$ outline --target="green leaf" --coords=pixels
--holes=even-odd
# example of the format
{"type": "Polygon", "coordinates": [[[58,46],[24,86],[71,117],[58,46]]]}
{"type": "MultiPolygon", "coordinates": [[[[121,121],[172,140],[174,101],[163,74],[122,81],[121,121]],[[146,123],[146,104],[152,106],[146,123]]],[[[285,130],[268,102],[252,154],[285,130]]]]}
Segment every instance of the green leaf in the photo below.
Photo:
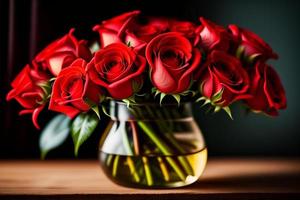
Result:
{"type": "Polygon", "coordinates": [[[260,56],[260,54],[254,54],[252,55],[247,57],[246,61],[250,64],[251,64],[255,61],[258,56],[260,56]]]}
{"type": "Polygon", "coordinates": [[[160,93],[160,107],[161,105],[163,100],[166,95],[165,93],[160,93]]]}
{"type": "Polygon", "coordinates": [[[135,95],[132,96],[126,99],[122,99],[123,102],[126,103],[127,108],[129,108],[132,104],[134,104],[132,105],[137,104],[135,99],[135,95]]]}
{"type": "Polygon", "coordinates": [[[135,95],[134,95],[130,97],[127,99],[132,103],[136,104],[135,95]]]}
{"type": "Polygon", "coordinates": [[[206,100],[206,97],[203,96],[199,98],[194,102],[198,102],[206,100]]]}
{"type": "Polygon", "coordinates": [[[210,99],[206,99],[205,102],[200,106],[203,107],[208,104],[212,102],[211,101],[210,99]]]}
{"type": "Polygon", "coordinates": [[[159,93],[160,95],[160,91],[158,90],[156,90],[154,97],[156,97],[159,93]]]}
{"type": "Polygon", "coordinates": [[[112,117],[107,111],[105,107],[105,106],[102,105],[102,110],[104,114],[111,118],[112,117]]]}
{"type": "Polygon", "coordinates": [[[106,100],[107,97],[106,96],[102,94],[102,95],[99,96],[99,103],[101,103],[106,100]]]}
{"type": "Polygon", "coordinates": [[[159,94],[161,93],[157,88],[153,87],[152,89],[151,87],[151,93],[154,94],[154,98],[155,97],[159,94]]]}
{"type": "Polygon", "coordinates": [[[99,44],[96,40],[90,47],[90,51],[93,53],[99,50],[100,49],[100,45],[99,44]]]}
{"type": "Polygon", "coordinates": [[[68,117],[64,115],[60,114],[53,118],[47,125],[43,130],[40,136],[39,141],[39,145],[41,153],[41,158],[44,159],[49,151],[57,147],[63,143],[66,139],[70,131],[70,127],[69,126],[71,119],[68,117]]]}
{"type": "Polygon", "coordinates": [[[187,96],[191,94],[192,97],[196,95],[196,91],[188,90],[185,91],[181,93],[180,94],[180,95],[185,96],[187,96]]]}
{"type": "Polygon", "coordinates": [[[91,108],[97,116],[99,120],[101,119],[99,111],[98,105],[95,105],[91,107],[91,108]]]}
{"type": "Polygon", "coordinates": [[[49,81],[45,82],[42,82],[38,84],[39,88],[40,86],[41,88],[46,95],[51,94],[51,86],[49,81]]]}
{"type": "Polygon", "coordinates": [[[230,108],[227,106],[222,108],[229,116],[232,120],[233,120],[233,119],[230,108]]]}
{"type": "Polygon", "coordinates": [[[74,151],[76,157],[77,155],[80,147],[90,136],[96,127],[99,121],[99,120],[95,114],[81,113],[83,114],[78,115],[73,122],[71,127],[71,131],[74,144],[74,151]]]}
{"type": "Polygon", "coordinates": [[[214,113],[219,112],[220,111],[222,107],[220,106],[215,106],[214,113]]]}
{"type": "Polygon", "coordinates": [[[224,90],[223,88],[221,89],[213,95],[212,100],[213,103],[220,101],[222,99],[222,95],[224,90]]]}
{"type": "Polygon", "coordinates": [[[200,84],[200,88],[199,89],[201,94],[203,94],[203,87],[205,82],[204,81],[200,84]]]}
{"type": "Polygon", "coordinates": [[[130,106],[130,101],[127,99],[125,99],[121,100],[125,103],[126,103],[127,108],[131,107],[130,106]]]}
{"type": "Polygon", "coordinates": [[[98,106],[97,104],[88,98],[85,98],[85,103],[87,103],[97,116],[99,119],[100,120],[101,119],[98,106]]]}
{"type": "Polygon", "coordinates": [[[180,100],[181,98],[179,94],[174,94],[172,95],[177,102],[179,107],[180,104],[180,100]]]}
{"type": "Polygon", "coordinates": [[[239,60],[240,59],[242,58],[244,54],[245,48],[244,46],[239,46],[236,52],[236,56],[239,60]]]}
{"type": "Polygon", "coordinates": [[[151,88],[151,93],[154,93],[158,90],[154,87],[151,88]]]}

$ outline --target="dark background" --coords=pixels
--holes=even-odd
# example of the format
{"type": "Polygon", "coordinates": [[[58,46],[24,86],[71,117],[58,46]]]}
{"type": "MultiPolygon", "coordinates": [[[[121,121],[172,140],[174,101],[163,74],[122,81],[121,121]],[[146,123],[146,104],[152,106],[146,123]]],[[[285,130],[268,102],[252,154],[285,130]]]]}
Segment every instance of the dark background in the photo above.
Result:
{"type": "MultiPolygon", "coordinates": [[[[266,40],[281,57],[278,61],[271,62],[279,73],[286,90],[288,102],[288,108],[280,113],[280,117],[274,118],[252,114],[246,115],[238,104],[233,107],[233,122],[223,113],[212,115],[206,115],[202,109],[195,107],[195,114],[206,139],[210,156],[300,156],[300,135],[299,130],[300,126],[299,101],[300,97],[299,88],[299,79],[300,67],[298,61],[300,57],[299,51],[300,41],[300,1],[294,0],[271,1],[251,0],[247,1],[233,0],[216,0],[212,1],[190,0],[175,1],[159,0],[117,0],[95,1],[86,0],[82,1],[61,1],[53,0],[49,1],[27,0],[0,0],[0,85],[1,89],[0,108],[1,121],[0,128],[0,158],[39,158],[38,143],[39,131],[34,129],[29,116],[18,117],[20,106],[14,101],[7,103],[4,98],[10,88],[9,84],[24,65],[30,61],[38,51],[42,49],[50,42],[66,33],[72,27],[76,28],[76,36],[83,38],[96,38],[97,34],[91,31],[92,26],[103,20],[127,11],[139,9],[146,15],[172,16],[197,22],[198,16],[203,16],[223,25],[233,23],[252,30],[266,40]]],[[[102,129],[106,126],[107,120],[103,120],[95,133],[81,148],[79,158],[86,158],[97,157],[97,145],[102,129]]],[[[73,156],[73,146],[70,138],[63,146],[49,153],[49,158],[64,158],[73,156]]],[[[43,112],[39,119],[43,126],[52,117],[53,113],[43,112]]]]}

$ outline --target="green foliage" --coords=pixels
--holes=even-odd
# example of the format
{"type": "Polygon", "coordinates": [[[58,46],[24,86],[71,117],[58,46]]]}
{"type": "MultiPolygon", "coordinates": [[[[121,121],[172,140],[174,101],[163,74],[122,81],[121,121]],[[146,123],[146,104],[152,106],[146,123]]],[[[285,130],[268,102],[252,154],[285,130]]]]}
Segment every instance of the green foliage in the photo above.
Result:
{"type": "Polygon", "coordinates": [[[229,117],[233,120],[233,119],[230,108],[228,106],[226,107],[221,108],[227,113],[229,117]]]}
{"type": "Polygon", "coordinates": [[[71,131],[74,144],[74,151],[76,157],[77,155],[80,147],[90,136],[96,127],[99,121],[98,117],[94,114],[86,113],[82,113],[77,116],[73,122],[71,127],[71,131]]]}
{"type": "Polygon", "coordinates": [[[178,105],[180,105],[180,102],[181,98],[179,94],[174,94],[172,95],[175,100],[177,101],[178,105]]]}
{"type": "Polygon", "coordinates": [[[162,102],[166,95],[165,93],[160,93],[160,101],[159,102],[161,107],[162,103],[162,102]]]}
{"type": "Polygon", "coordinates": [[[103,104],[102,107],[102,112],[107,116],[110,118],[111,118],[111,116],[106,109],[106,108],[103,104]]]}
{"type": "Polygon", "coordinates": [[[44,159],[48,152],[62,144],[66,139],[70,131],[70,127],[69,126],[71,119],[68,117],[64,115],[60,114],[53,118],[47,125],[42,132],[39,139],[39,145],[41,153],[41,158],[44,159]]]}
{"type": "Polygon", "coordinates": [[[245,49],[243,46],[239,46],[236,51],[236,56],[239,60],[240,59],[244,57],[244,53],[245,49]]]}
{"type": "Polygon", "coordinates": [[[223,95],[224,90],[222,87],[222,89],[218,91],[218,92],[213,95],[212,99],[212,103],[217,104],[218,104],[218,102],[222,99],[222,95],[223,95]]]}
{"type": "Polygon", "coordinates": [[[233,119],[230,108],[227,106],[222,106],[222,96],[224,89],[221,89],[221,90],[217,92],[213,95],[211,99],[207,98],[203,96],[197,99],[196,102],[203,102],[201,106],[202,107],[203,107],[209,104],[210,106],[206,112],[207,113],[211,111],[212,109],[214,113],[220,112],[218,111],[223,110],[228,114],[228,116],[232,119],[233,119]]]}
{"type": "Polygon", "coordinates": [[[90,47],[90,51],[93,53],[98,51],[99,49],[100,51],[100,46],[98,42],[96,41],[93,43],[92,44],[90,47]]]}
{"type": "Polygon", "coordinates": [[[126,103],[127,108],[128,108],[132,105],[133,105],[137,104],[135,99],[135,95],[132,96],[126,99],[122,99],[123,102],[126,103]]]}
{"type": "Polygon", "coordinates": [[[49,101],[49,100],[51,96],[51,91],[52,89],[51,84],[51,80],[43,82],[41,82],[37,84],[43,91],[43,93],[44,93],[41,101],[37,103],[41,104],[44,104],[49,101]]]}
{"type": "Polygon", "coordinates": [[[158,88],[153,87],[151,90],[152,94],[154,94],[154,98],[156,98],[159,94],[159,102],[161,106],[162,104],[162,102],[164,98],[168,96],[172,96],[176,101],[178,104],[179,105],[180,105],[181,99],[182,96],[186,96],[191,95],[192,97],[195,96],[196,92],[191,90],[187,90],[181,93],[175,94],[167,94],[162,92],[157,89],[158,88]]]}
{"type": "MultiPolygon", "coordinates": [[[[98,104],[94,103],[94,102],[87,98],[85,98],[85,102],[89,105],[92,111],[96,114],[100,121],[100,118],[101,120],[99,109],[98,104]]],[[[102,100],[100,95],[100,102],[104,101],[103,100],[103,98],[102,100]]]]}

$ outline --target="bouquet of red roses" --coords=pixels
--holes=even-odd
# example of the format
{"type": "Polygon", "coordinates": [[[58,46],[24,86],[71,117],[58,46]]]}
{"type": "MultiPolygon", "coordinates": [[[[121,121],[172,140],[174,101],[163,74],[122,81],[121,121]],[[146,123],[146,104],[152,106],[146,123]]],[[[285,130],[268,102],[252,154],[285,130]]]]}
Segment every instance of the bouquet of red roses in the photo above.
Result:
{"type": "Polygon", "coordinates": [[[77,39],[74,35],[74,29],[70,29],[69,33],[53,42],[43,50],[23,69],[12,83],[12,89],[7,96],[7,100],[16,99],[24,109],[19,114],[32,114],[32,120],[35,126],[39,128],[37,120],[39,113],[44,109],[64,113],[51,121],[52,127],[61,134],[50,137],[49,128],[43,132],[40,145],[44,154],[61,143],[71,130],[77,153],[79,147],[93,131],[99,121],[100,111],[106,114],[106,101],[123,101],[129,108],[133,108],[137,105],[147,103],[157,103],[163,108],[165,104],[188,102],[197,102],[201,105],[207,105],[214,113],[224,109],[231,117],[229,106],[233,103],[239,101],[255,112],[261,112],[274,116],[278,114],[278,110],[286,107],[286,99],[284,90],[279,77],[274,68],[267,64],[268,59],[277,59],[277,55],[266,42],[252,32],[234,25],[223,27],[201,17],[199,23],[159,17],[149,17],[141,16],[139,11],[132,11],[101,22],[92,29],[100,34],[99,41],[92,43],[77,39]]]}

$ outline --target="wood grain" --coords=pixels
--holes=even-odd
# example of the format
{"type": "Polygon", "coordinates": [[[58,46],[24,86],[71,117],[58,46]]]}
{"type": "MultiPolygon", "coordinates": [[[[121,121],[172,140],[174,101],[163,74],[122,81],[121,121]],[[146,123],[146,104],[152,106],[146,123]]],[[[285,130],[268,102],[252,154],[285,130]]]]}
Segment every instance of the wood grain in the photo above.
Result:
{"type": "Polygon", "coordinates": [[[204,173],[200,180],[193,185],[177,189],[161,189],[157,190],[149,189],[135,189],[118,186],[107,179],[96,161],[0,161],[0,198],[3,199],[109,199],[163,199],[172,199],[176,198],[183,199],[221,199],[230,199],[234,198],[243,199],[284,199],[288,198],[300,199],[300,160],[294,159],[233,159],[220,158],[210,160],[204,173]]]}

